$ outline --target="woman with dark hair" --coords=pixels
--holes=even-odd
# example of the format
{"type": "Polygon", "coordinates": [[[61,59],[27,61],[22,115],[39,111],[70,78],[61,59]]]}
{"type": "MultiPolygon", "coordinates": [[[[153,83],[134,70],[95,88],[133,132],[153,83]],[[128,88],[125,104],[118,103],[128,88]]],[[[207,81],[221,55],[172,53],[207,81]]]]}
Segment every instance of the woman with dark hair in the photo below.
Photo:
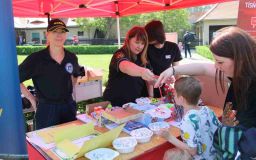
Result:
{"type": "MultiPolygon", "coordinates": [[[[172,42],[166,41],[164,27],[161,21],[153,20],[145,25],[145,30],[147,31],[149,43],[148,52],[148,58],[151,66],[155,75],[158,75],[171,66],[176,66],[182,58],[179,48],[177,44],[172,42]]],[[[160,90],[158,89],[154,89],[154,97],[158,98],[162,95],[160,95],[160,90]]],[[[164,93],[163,87],[161,87],[162,92],[164,93]]]]}
{"type": "Polygon", "coordinates": [[[242,126],[247,128],[256,127],[256,57],[256,40],[244,31],[237,27],[228,27],[218,31],[216,38],[211,42],[210,49],[212,52],[215,60],[215,64],[205,64],[207,63],[181,65],[179,66],[171,67],[164,71],[160,76],[154,87],[158,87],[161,83],[164,83],[167,79],[175,74],[184,75],[184,74],[191,75],[206,75],[210,76],[215,77],[216,83],[219,82],[224,90],[224,80],[229,80],[230,84],[226,98],[224,106],[225,111],[223,117],[223,123],[229,126],[234,126],[238,124],[242,126]],[[236,110],[236,115],[232,116],[233,113],[232,110],[236,110]]]}
{"type": "Polygon", "coordinates": [[[252,143],[256,133],[256,90],[256,40],[243,30],[237,27],[228,27],[218,31],[216,37],[212,42],[209,49],[212,51],[215,62],[215,64],[208,64],[204,63],[198,64],[189,64],[172,67],[164,71],[160,76],[154,87],[157,87],[162,83],[164,83],[167,79],[173,75],[178,74],[185,75],[183,74],[196,75],[206,75],[215,77],[216,86],[218,82],[222,86],[222,90],[224,90],[224,80],[230,81],[229,87],[224,105],[224,111],[222,117],[223,126],[219,127],[214,136],[214,145],[218,153],[218,159],[235,159],[238,157],[242,159],[254,159],[256,156],[256,151],[252,143]],[[244,139],[251,139],[245,142],[244,139]],[[245,146],[249,146],[246,149],[245,146]]]}
{"type": "Polygon", "coordinates": [[[125,42],[122,48],[118,49],[114,54],[111,60],[109,67],[109,77],[106,88],[103,95],[104,99],[110,101],[112,105],[117,106],[121,106],[126,103],[131,102],[135,102],[135,99],[140,97],[145,96],[143,92],[145,91],[146,85],[145,81],[154,81],[154,74],[148,69],[145,67],[148,65],[147,56],[148,39],[147,34],[144,28],[136,26],[129,30],[126,36],[125,42]]]}

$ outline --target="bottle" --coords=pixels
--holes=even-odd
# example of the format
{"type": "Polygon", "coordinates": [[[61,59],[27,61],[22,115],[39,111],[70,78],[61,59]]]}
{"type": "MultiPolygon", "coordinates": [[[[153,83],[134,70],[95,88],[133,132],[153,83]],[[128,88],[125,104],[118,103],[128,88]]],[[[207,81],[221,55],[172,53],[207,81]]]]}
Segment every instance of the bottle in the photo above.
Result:
{"type": "Polygon", "coordinates": [[[94,110],[96,114],[97,125],[98,127],[102,127],[102,120],[101,122],[102,112],[105,110],[101,107],[103,106],[97,106],[99,107],[95,107],[94,110]]]}

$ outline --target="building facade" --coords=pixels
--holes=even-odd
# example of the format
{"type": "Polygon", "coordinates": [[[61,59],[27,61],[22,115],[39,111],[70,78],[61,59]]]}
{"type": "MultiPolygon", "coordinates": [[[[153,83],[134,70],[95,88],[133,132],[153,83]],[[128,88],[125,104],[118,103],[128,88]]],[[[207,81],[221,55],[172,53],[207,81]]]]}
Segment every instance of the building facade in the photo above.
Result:
{"type": "Polygon", "coordinates": [[[218,30],[224,27],[231,26],[236,26],[237,24],[238,11],[239,5],[239,1],[233,1],[229,2],[221,3],[215,5],[207,12],[195,22],[195,31],[197,35],[200,40],[199,45],[209,45],[213,38],[217,30],[218,30]]]}

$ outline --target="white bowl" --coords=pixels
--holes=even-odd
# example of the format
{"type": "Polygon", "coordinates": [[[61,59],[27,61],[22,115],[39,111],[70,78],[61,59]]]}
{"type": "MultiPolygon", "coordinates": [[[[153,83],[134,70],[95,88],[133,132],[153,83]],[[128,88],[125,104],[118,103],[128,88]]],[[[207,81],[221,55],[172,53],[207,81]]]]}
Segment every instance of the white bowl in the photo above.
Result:
{"type": "Polygon", "coordinates": [[[136,138],[137,142],[140,143],[145,143],[149,142],[153,134],[154,133],[150,130],[144,127],[145,128],[134,129],[136,130],[131,131],[130,135],[135,138],[136,138]]]}
{"type": "Polygon", "coordinates": [[[137,144],[137,142],[135,138],[133,137],[118,137],[120,138],[116,138],[113,142],[112,144],[113,146],[118,152],[123,153],[129,153],[134,151],[135,147],[137,144]]]}
{"type": "Polygon", "coordinates": [[[85,157],[91,160],[112,160],[120,154],[118,152],[108,148],[99,148],[94,150],[93,150],[85,154],[85,157]]]}
{"type": "Polygon", "coordinates": [[[164,121],[160,122],[158,122],[150,123],[148,126],[150,130],[151,130],[156,134],[162,129],[168,129],[170,127],[169,123],[168,123],[164,121]]]}

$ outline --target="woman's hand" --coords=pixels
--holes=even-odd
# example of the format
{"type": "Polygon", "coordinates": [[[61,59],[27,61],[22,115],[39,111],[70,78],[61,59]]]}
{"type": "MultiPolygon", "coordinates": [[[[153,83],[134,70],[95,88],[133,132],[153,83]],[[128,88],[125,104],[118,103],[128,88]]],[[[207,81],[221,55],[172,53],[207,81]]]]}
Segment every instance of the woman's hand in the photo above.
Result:
{"type": "Polygon", "coordinates": [[[231,126],[235,126],[239,124],[239,122],[240,121],[236,120],[236,111],[231,109],[234,107],[232,107],[232,103],[230,102],[228,102],[225,107],[222,118],[222,122],[224,125],[231,126]]]}
{"type": "Polygon", "coordinates": [[[163,82],[164,84],[167,80],[171,79],[171,78],[173,75],[173,68],[169,67],[171,68],[166,69],[165,71],[161,73],[159,77],[154,86],[156,88],[157,88],[163,85],[163,82]]]}
{"type": "Polygon", "coordinates": [[[155,76],[149,69],[143,68],[141,72],[141,77],[142,79],[150,82],[154,81],[155,77],[155,76]]]}
{"type": "Polygon", "coordinates": [[[175,83],[175,79],[176,80],[174,76],[171,76],[171,77],[167,79],[166,83],[168,84],[172,84],[175,83]]]}

